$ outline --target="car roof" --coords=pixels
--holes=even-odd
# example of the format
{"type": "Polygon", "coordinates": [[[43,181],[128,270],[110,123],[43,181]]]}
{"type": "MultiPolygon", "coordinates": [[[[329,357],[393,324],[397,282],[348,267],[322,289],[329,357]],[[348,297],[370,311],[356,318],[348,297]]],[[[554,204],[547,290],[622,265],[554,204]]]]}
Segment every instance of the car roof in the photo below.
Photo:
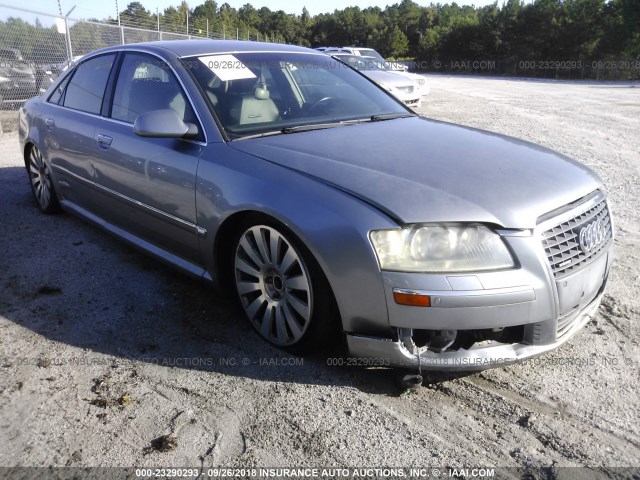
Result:
{"type": "Polygon", "coordinates": [[[161,53],[168,50],[172,52],[179,57],[186,57],[200,55],[226,53],[259,52],[281,52],[321,54],[316,50],[291,45],[251,41],[227,40],[168,40],[166,41],[157,41],[114,46],[103,49],[95,52],[107,52],[125,50],[144,50],[152,52],[161,53]]]}

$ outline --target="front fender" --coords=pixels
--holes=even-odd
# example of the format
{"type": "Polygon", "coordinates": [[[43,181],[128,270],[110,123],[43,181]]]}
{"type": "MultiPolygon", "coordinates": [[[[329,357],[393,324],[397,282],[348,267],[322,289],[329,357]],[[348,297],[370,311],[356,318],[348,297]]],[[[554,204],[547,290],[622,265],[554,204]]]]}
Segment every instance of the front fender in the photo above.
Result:
{"type": "Polygon", "coordinates": [[[207,230],[207,236],[201,243],[205,267],[215,280],[219,280],[214,251],[216,237],[221,225],[231,216],[239,212],[261,212],[284,224],[296,234],[314,256],[323,270],[333,290],[342,317],[343,329],[347,332],[388,335],[390,330],[382,279],[368,236],[370,230],[397,226],[392,220],[374,208],[358,199],[323,183],[280,166],[230,148],[224,143],[208,144],[199,165],[196,192],[198,226],[207,230]]]}

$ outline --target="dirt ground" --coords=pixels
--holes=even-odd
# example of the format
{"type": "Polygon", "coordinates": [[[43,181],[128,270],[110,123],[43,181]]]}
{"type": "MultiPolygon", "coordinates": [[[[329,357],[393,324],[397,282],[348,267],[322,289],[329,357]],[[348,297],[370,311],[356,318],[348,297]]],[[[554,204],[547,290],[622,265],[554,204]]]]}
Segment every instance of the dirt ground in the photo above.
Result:
{"type": "Polygon", "coordinates": [[[8,133],[17,130],[18,116],[17,110],[13,109],[2,109],[0,112],[0,133],[8,133]]]}
{"type": "Polygon", "coordinates": [[[465,77],[429,76],[432,89],[421,110],[427,116],[504,133],[546,145],[593,167],[606,180],[616,222],[616,259],[609,288],[597,318],[565,346],[536,361],[455,378],[433,375],[416,394],[398,395],[392,371],[328,366],[327,356],[299,359],[284,354],[259,339],[232,304],[217,296],[207,287],[173,272],[69,215],[43,216],[34,207],[14,132],[0,136],[0,466],[429,466],[612,467],[640,466],[640,397],[638,393],[640,366],[640,86],[519,81],[465,77]]]}

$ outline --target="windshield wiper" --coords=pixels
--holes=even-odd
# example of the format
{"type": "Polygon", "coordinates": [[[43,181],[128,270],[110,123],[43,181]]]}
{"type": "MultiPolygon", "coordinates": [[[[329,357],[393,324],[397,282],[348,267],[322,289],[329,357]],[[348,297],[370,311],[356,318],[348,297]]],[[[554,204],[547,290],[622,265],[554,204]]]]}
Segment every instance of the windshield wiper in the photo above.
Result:
{"type": "Polygon", "coordinates": [[[374,122],[379,121],[389,120],[399,118],[406,118],[418,116],[416,114],[404,113],[388,113],[386,114],[380,114],[374,115],[370,117],[370,120],[374,122]]]}
{"type": "Polygon", "coordinates": [[[231,139],[234,140],[241,140],[266,137],[273,135],[279,135],[283,133],[281,130],[275,130],[273,131],[268,131],[255,134],[239,136],[235,138],[231,139]]]}
{"type": "Polygon", "coordinates": [[[233,140],[242,140],[266,137],[268,136],[286,134],[331,128],[345,126],[350,123],[345,122],[341,122],[339,123],[329,123],[305,125],[301,125],[283,128],[278,130],[268,131],[249,135],[239,136],[233,140]]]}
{"type": "Polygon", "coordinates": [[[395,118],[416,116],[412,114],[395,114],[386,114],[374,115],[370,117],[352,119],[348,120],[344,120],[337,122],[300,125],[281,128],[283,129],[269,131],[248,135],[239,136],[233,140],[242,140],[266,137],[274,135],[295,133],[339,127],[375,121],[380,121],[395,118]]]}
{"type": "Polygon", "coordinates": [[[286,134],[301,132],[331,128],[340,127],[348,125],[348,123],[344,122],[336,122],[332,123],[325,123],[293,126],[291,127],[286,127],[281,130],[281,133],[286,134]]]}

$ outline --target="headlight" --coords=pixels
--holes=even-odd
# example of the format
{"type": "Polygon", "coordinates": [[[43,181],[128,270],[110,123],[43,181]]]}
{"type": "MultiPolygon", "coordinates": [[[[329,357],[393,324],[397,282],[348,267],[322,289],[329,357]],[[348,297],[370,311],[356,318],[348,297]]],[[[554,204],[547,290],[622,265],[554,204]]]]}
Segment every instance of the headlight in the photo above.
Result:
{"type": "Polygon", "coordinates": [[[370,237],[380,265],[381,269],[410,272],[463,272],[491,270],[513,267],[515,262],[500,236],[485,226],[479,225],[457,226],[425,225],[415,225],[401,229],[371,231],[370,237]]]}

